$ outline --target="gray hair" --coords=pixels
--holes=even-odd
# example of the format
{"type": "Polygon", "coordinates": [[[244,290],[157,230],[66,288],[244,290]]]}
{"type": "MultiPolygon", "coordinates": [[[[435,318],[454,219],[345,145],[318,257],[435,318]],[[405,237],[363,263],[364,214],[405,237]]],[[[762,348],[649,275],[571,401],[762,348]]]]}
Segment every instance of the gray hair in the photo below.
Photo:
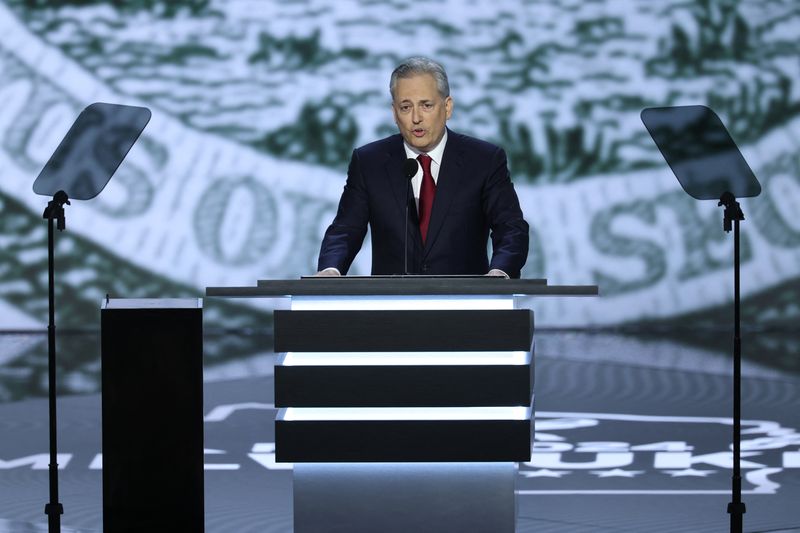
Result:
{"type": "Polygon", "coordinates": [[[392,73],[390,79],[390,92],[394,100],[396,84],[398,79],[403,78],[408,78],[423,74],[428,74],[434,77],[438,91],[443,99],[450,95],[448,78],[443,66],[437,62],[425,57],[418,56],[409,58],[396,67],[392,73]]]}

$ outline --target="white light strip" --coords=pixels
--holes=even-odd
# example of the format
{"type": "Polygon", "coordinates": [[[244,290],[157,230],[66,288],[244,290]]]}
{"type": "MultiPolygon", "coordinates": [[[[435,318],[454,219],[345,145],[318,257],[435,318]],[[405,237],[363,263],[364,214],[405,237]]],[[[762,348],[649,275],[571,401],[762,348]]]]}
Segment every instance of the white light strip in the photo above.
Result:
{"type": "Polygon", "coordinates": [[[527,406],[496,407],[459,407],[379,408],[375,407],[355,408],[299,408],[289,407],[279,411],[278,420],[291,421],[413,421],[446,420],[525,420],[531,419],[531,408],[527,406]]]}
{"type": "Polygon", "coordinates": [[[287,352],[282,362],[282,366],[421,366],[444,365],[460,366],[491,365],[527,365],[530,361],[528,352],[520,351],[484,351],[482,352],[360,352],[356,353],[324,352],[287,352]]]}
{"type": "MultiPolygon", "coordinates": [[[[397,488],[398,479],[394,476],[400,475],[417,474],[425,475],[427,479],[438,479],[439,483],[443,481],[440,476],[446,475],[450,476],[467,475],[474,480],[473,476],[480,476],[485,480],[487,475],[496,480],[495,476],[514,476],[518,471],[517,463],[508,461],[488,462],[385,462],[307,463],[296,463],[293,468],[296,474],[316,476],[317,475],[328,475],[336,473],[351,473],[371,474],[374,483],[390,483],[393,490],[397,488]]],[[[455,484],[462,483],[456,479],[451,478],[451,482],[455,484]]]]}
{"type": "Polygon", "coordinates": [[[291,310],[487,310],[514,309],[514,299],[512,295],[499,297],[495,296],[447,297],[413,296],[340,296],[336,297],[298,296],[292,297],[291,310]]]}

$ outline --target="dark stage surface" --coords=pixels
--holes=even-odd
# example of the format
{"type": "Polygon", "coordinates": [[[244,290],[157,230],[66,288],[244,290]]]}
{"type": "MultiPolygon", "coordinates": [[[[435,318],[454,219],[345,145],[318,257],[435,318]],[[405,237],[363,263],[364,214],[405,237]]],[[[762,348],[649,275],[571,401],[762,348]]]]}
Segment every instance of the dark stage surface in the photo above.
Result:
{"type": "MultiPolygon", "coordinates": [[[[703,348],[658,337],[599,333],[546,331],[537,333],[536,388],[536,447],[531,463],[520,465],[518,480],[518,532],[727,532],[726,502],[730,501],[730,356],[710,342],[703,348]]],[[[272,352],[229,358],[207,356],[205,377],[206,525],[207,532],[282,532],[292,530],[292,471],[274,463],[272,352]]],[[[756,350],[745,336],[743,400],[745,531],[800,531],[800,375],[796,339],[777,335],[773,343],[786,348],[780,358],[762,350],[769,336],[764,332],[756,350]]],[[[47,497],[47,401],[42,395],[47,383],[39,354],[47,353],[44,334],[0,335],[0,532],[47,531],[43,510],[47,497]]],[[[64,395],[59,402],[60,483],[64,531],[101,531],[101,510],[99,358],[83,353],[71,364],[65,354],[62,373],[64,395]]],[[[75,335],[61,344],[92,351],[96,335],[75,335]]],[[[208,337],[207,348],[226,341],[218,337],[208,337]]],[[[263,345],[271,346],[271,339],[255,339],[263,345]]]]}

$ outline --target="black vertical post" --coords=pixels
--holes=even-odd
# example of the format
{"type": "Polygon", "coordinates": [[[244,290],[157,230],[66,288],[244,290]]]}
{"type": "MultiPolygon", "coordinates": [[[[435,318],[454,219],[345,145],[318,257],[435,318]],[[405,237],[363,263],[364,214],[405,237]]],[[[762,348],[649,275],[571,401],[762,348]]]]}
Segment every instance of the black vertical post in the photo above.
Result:
{"type": "Polygon", "coordinates": [[[730,515],[730,533],[743,533],[743,515],[746,509],[741,496],[742,485],[740,465],[741,448],[740,444],[741,434],[741,346],[740,313],[740,242],[739,225],[740,217],[734,217],[734,300],[735,312],[734,351],[733,400],[733,464],[732,487],[732,500],[728,507],[730,515]]]}
{"type": "Polygon", "coordinates": [[[726,510],[730,515],[730,533],[743,533],[743,514],[747,511],[741,497],[741,471],[740,467],[741,449],[741,346],[740,311],[740,221],[745,218],[739,204],[731,192],[726,192],[721,197],[719,205],[725,205],[723,228],[725,232],[730,232],[732,222],[734,233],[734,326],[733,361],[734,368],[733,375],[733,453],[732,498],[726,510]]]}
{"type": "Polygon", "coordinates": [[[60,190],[48,205],[44,213],[48,226],[48,285],[49,295],[48,350],[49,408],[49,436],[50,450],[49,473],[49,493],[50,501],[45,507],[45,512],[48,516],[48,533],[57,533],[61,531],[61,516],[64,507],[59,502],[58,481],[57,444],[56,359],[54,267],[54,224],[57,220],[59,231],[64,229],[63,203],[69,203],[65,194],[60,190]]]}

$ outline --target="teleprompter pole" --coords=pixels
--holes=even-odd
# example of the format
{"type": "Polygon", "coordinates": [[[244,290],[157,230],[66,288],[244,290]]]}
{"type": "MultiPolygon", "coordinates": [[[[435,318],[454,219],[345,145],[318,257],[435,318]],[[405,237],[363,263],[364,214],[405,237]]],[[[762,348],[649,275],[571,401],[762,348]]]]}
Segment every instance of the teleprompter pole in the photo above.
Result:
{"type": "Polygon", "coordinates": [[[50,501],[45,507],[45,512],[48,516],[48,533],[61,533],[61,514],[63,514],[63,505],[59,502],[58,485],[57,440],[56,363],[54,259],[54,222],[60,232],[65,229],[64,204],[70,204],[67,194],[63,191],[58,191],[45,209],[43,216],[48,222],[48,267],[49,311],[48,334],[48,367],[49,389],[49,431],[50,451],[49,474],[49,493],[50,501]]]}
{"type": "Polygon", "coordinates": [[[733,225],[734,239],[734,319],[735,323],[733,345],[734,370],[733,375],[733,457],[732,498],[726,510],[730,515],[730,533],[743,533],[743,516],[746,511],[741,495],[742,487],[740,463],[741,451],[741,340],[740,317],[740,239],[739,222],[745,218],[739,204],[731,192],[727,192],[722,195],[718,205],[725,207],[723,226],[724,231],[730,232],[733,225]]]}

